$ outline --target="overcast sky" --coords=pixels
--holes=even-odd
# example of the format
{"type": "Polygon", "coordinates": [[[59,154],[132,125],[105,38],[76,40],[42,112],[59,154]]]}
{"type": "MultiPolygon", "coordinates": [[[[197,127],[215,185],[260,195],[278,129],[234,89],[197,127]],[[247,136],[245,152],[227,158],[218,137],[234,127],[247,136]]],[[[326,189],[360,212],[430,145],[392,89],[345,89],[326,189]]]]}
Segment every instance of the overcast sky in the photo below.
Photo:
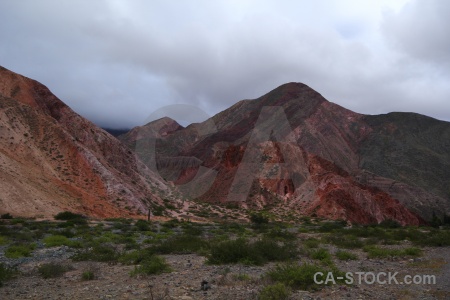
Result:
{"type": "Polygon", "coordinates": [[[46,84],[62,100],[83,116],[103,127],[123,128],[141,125],[152,112],[166,105],[181,103],[193,104],[212,116],[240,100],[256,98],[284,83],[293,81],[305,83],[320,93],[328,100],[360,113],[375,114],[397,111],[411,111],[450,121],[450,0],[381,0],[249,1],[242,0],[212,1],[182,1],[46,0],[0,0],[0,65],[46,84]]]}

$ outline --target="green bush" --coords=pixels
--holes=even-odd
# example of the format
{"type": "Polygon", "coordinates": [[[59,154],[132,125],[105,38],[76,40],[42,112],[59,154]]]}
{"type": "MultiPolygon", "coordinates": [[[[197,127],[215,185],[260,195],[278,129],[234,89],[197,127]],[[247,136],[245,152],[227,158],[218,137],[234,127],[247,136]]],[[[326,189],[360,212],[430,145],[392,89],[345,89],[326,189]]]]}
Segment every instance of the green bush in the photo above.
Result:
{"type": "Polygon", "coordinates": [[[150,230],[150,226],[149,222],[148,222],[144,220],[137,220],[135,224],[135,228],[136,226],[137,230],[142,231],[148,231],[150,230]]]}
{"type": "Polygon", "coordinates": [[[69,220],[82,219],[86,218],[83,215],[75,213],[68,211],[63,211],[65,212],[61,212],[54,216],[54,219],[57,220],[69,220]]]}
{"type": "Polygon", "coordinates": [[[218,244],[212,245],[210,255],[208,259],[208,263],[214,264],[218,264],[237,263],[242,261],[247,258],[251,255],[250,250],[248,243],[245,239],[240,238],[236,240],[230,240],[224,241],[218,244]]]}
{"type": "Polygon", "coordinates": [[[3,286],[4,282],[8,280],[13,278],[17,272],[16,270],[6,266],[2,263],[0,263],[0,287],[3,286]]]}
{"type": "Polygon", "coordinates": [[[63,274],[71,269],[71,267],[58,263],[50,262],[52,263],[48,263],[41,265],[38,269],[38,271],[42,277],[46,279],[50,278],[54,278],[61,277],[63,274]]]}
{"type": "Polygon", "coordinates": [[[17,258],[30,256],[31,252],[35,249],[36,245],[34,244],[16,244],[8,247],[5,251],[5,256],[8,258],[17,258]]]}
{"type": "Polygon", "coordinates": [[[133,276],[140,274],[150,275],[155,274],[159,274],[169,272],[171,272],[171,269],[169,265],[165,262],[164,258],[154,255],[143,260],[140,265],[135,267],[135,268],[131,273],[132,277],[133,276]]]}
{"type": "Polygon", "coordinates": [[[335,230],[341,229],[346,226],[346,221],[340,220],[338,221],[328,221],[320,226],[319,229],[320,232],[331,232],[335,230]]]}
{"type": "Polygon", "coordinates": [[[443,247],[450,246],[450,230],[446,229],[447,230],[433,230],[428,233],[424,234],[424,233],[421,234],[419,239],[415,240],[414,243],[418,245],[424,246],[439,247],[443,247]]]}
{"type": "Polygon", "coordinates": [[[185,235],[178,235],[168,239],[162,242],[161,244],[154,247],[155,252],[162,254],[178,254],[195,253],[202,249],[209,249],[209,242],[197,236],[185,235]]]}
{"type": "Polygon", "coordinates": [[[13,216],[9,213],[4,213],[6,214],[2,214],[0,217],[0,219],[13,219],[13,216]]]}
{"type": "Polygon", "coordinates": [[[153,251],[150,249],[147,249],[143,250],[133,250],[133,251],[122,254],[118,259],[119,262],[126,265],[133,265],[138,264],[142,261],[147,257],[154,255],[153,251]]]}
{"type": "Polygon", "coordinates": [[[65,246],[74,247],[79,246],[79,243],[72,241],[65,236],[61,235],[53,235],[51,236],[45,237],[43,241],[46,247],[50,247],[65,246]]]}
{"type": "Polygon", "coordinates": [[[263,288],[258,296],[258,300],[288,300],[291,293],[290,289],[287,287],[282,283],[275,283],[277,284],[270,285],[263,288]]]}
{"type": "Polygon", "coordinates": [[[310,253],[310,257],[314,259],[321,260],[321,261],[330,260],[331,258],[331,256],[327,249],[322,248],[318,248],[320,249],[312,250],[310,253]]]}
{"type": "Polygon", "coordinates": [[[250,216],[250,221],[255,224],[268,224],[269,222],[269,218],[265,215],[262,213],[252,213],[250,216]]]}
{"type": "Polygon", "coordinates": [[[286,264],[282,265],[278,265],[267,273],[267,276],[274,281],[283,283],[287,286],[297,289],[306,290],[314,290],[323,287],[323,285],[319,285],[314,282],[314,275],[318,272],[327,273],[327,270],[318,265],[312,264],[295,265],[291,264],[286,264]]]}
{"type": "Polygon", "coordinates": [[[72,258],[73,260],[78,261],[87,261],[110,262],[117,262],[121,254],[116,249],[114,245],[110,244],[94,244],[93,246],[87,249],[83,249],[77,252],[72,258]]]}
{"type": "Polygon", "coordinates": [[[341,250],[340,250],[335,253],[336,257],[340,260],[356,260],[358,258],[357,255],[353,254],[353,253],[341,250]]]}
{"type": "Polygon", "coordinates": [[[318,239],[314,238],[308,238],[307,240],[303,241],[303,243],[304,247],[309,248],[316,248],[320,245],[320,241],[318,239]]]}
{"type": "Polygon", "coordinates": [[[84,271],[81,276],[82,280],[86,281],[95,279],[95,275],[93,271],[87,270],[88,271],[84,271]]]}
{"type": "Polygon", "coordinates": [[[0,246],[5,245],[8,243],[8,238],[4,236],[0,236],[0,246]]]}
{"type": "Polygon", "coordinates": [[[279,244],[275,241],[268,239],[263,239],[250,243],[246,240],[242,238],[234,240],[229,240],[218,243],[211,246],[210,254],[207,263],[216,264],[241,263],[253,265],[260,265],[270,261],[283,261],[295,258],[297,254],[296,246],[291,243],[286,243],[282,245],[279,244]]]}
{"type": "Polygon", "coordinates": [[[402,226],[396,221],[391,219],[387,219],[385,220],[384,220],[378,224],[380,227],[387,228],[399,228],[402,226]]]}
{"type": "Polygon", "coordinates": [[[348,235],[332,234],[334,235],[327,236],[326,239],[329,242],[337,246],[337,247],[349,249],[362,248],[364,245],[364,243],[356,237],[354,236],[348,235]]]}
{"type": "Polygon", "coordinates": [[[276,227],[272,229],[267,233],[264,235],[267,236],[269,238],[277,240],[284,240],[291,241],[296,239],[297,238],[296,234],[292,233],[285,229],[283,231],[283,229],[279,227],[276,227]]]}

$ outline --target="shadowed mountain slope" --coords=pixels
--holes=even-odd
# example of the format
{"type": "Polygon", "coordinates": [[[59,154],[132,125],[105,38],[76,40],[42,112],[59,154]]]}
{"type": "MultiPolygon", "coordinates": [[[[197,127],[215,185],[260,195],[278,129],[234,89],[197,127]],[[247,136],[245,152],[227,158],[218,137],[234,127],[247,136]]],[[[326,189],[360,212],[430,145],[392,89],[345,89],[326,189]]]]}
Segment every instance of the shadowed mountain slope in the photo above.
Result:
{"type": "Polygon", "coordinates": [[[134,154],[117,139],[74,112],[54,95],[44,85],[0,67],[0,212],[8,212],[14,215],[47,217],[63,210],[68,210],[100,217],[130,216],[147,213],[148,207],[162,202],[161,197],[170,197],[171,192],[162,179],[149,170],[145,165],[135,158],[134,154]]]}
{"type": "Polygon", "coordinates": [[[207,202],[238,206],[254,209],[268,209],[280,215],[312,215],[361,223],[373,223],[392,218],[403,224],[419,224],[425,219],[431,219],[433,212],[439,214],[450,213],[450,123],[415,114],[395,113],[378,116],[367,116],[353,112],[328,101],[315,91],[302,83],[288,83],[277,88],[257,99],[240,101],[228,109],[201,123],[166,132],[165,136],[146,133],[162,131],[161,119],[153,122],[119,137],[150,166],[166,178],[179,186],[186,196],[207,202]]]}

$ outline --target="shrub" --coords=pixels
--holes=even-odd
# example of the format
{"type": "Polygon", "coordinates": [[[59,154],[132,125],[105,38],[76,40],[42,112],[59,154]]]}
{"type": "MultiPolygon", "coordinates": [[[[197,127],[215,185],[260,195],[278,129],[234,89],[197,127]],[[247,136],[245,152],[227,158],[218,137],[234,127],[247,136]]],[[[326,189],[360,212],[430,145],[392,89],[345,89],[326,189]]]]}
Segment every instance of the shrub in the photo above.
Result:
{"type": "Polygon", "coordinates": [[[297,257],[297,253],[295,245],[290,243],[285,243],[284,245],[280,245],[275,241],[267,239],[263,239],[250,243],[246,240],[242,238],[235,240],[228,240],[212,245],[210,255],[208,259],[208,263],[215,264],[240,263],[255,265],[260,265],[269,261],[283,261],[297,257]]]}
{"type": "Polygon", "coordinates": [[[4,213],[6,214],[2,214],[0,217],[2,219],[13,219],[13,216],[9,213],[4,213]]]}
{"type": "Polygon", "coordinates": [[[250,216],[250,221],[255,224],[267,224],[269,223],[269,219],[268,217],[261,213],[252,213],[250,216]]]}
{"type": "Polygon", "coordinates": [[[5,250],[5,256],[8,258],[18,258],[23,257],[30,256],[31,252],[35,249],[36,245],[34,244],[14,244],[16,245],[12,245],[5,250]]]}
{"type": "Polygon", "coordinates": [[[183,226],[183,230],[185,235],[196,236],[201,236],[203,232],[202,228],[198,227],[199,226],[194,226],[190,224],[186,226],[183,226]]]}
{"type": "Polygon", "coordinates": [[[327,249],[321,248],[320,248],[315,250],[314,250],[310,252],[310,257],[314,259],[321,260],[323,260],[322,261],[331,259],[331,256],[327,249]]]}
{"type": "Polygon", "coordinates": [[[154,254],[150,249],[147,249],[143,250],[134,250],[130,252],[122,254],[118,259],[119,262],[126,265],[133,265],[138,264],[142,261],[147,257],[151,256],[154,254]]]}
{"type": "Polygon", "coordinates": [[[258,296],[258,300],[284,300],[288,299],[291,293],[290,289],[287,287],[282,283],[278,283],[264,287],[258,296]]]}
{"type": "Polygon", "coordinates": [[[245,239],[241,238],[236,240],[228,240],[212,246],[211,249],[210,255],[208,259],[208,263],[214,264],[218,264],[237,263],[242,261],[250,256],[250,249],[248,243],[245,239]]]}
{"type": "Polygon", "coordinates": [[[308,239],[304,241],[303,240],[303,245],[307,248],[316,248],[320,245],[320,241],[318,239],[314,238],[310,238],[308,239]]]}
{"type": "Polygon", "coordinates": [[[42,277],[46,279],[50,278],[54,278],[61,277],[63,274],[71,269],[71,267],[58,263],[50,262],[52,263],[48,263],[41,265],[38,269],[38,271],[42,277]]]}
{"type": "Polygon", "coordinates": [[[329,221],[321,225],[319,229],[320,232],[330,232],[334,230],[341,229],[346,226],[346,221],[340,220],[338,221],[329,221]]]}
{"type": "Polygon", "coordinates": [[[401,226],[397,221],[390,219],[386,219],[379,223],[380,228],[381,227],[386,228],[400,228],[401,226]]]}
{"type": "Polygon", "coordinates": [[[148,222],[144,220],[137,220],[135,224],[135,227],[140,231],[148,231],[150,230],[150,226],[149,222],[148,222]]]}
{"type": "Polygon", "coordinates": [[[233,277],[235,280],[240,281],[247,281],[251,280],[251,276],[247,274],[243,273],[239,274],[235,274],[233,277]]]}
{"type": "Polygon", "coordinates": [[[72,241],[65,236],[61,235],[53,235],[51,236],[45,237],[43,241],[46,247],[50,247],[65,246],[74,247],[72,246],[77,246],[77,243],[73,241],[72,241]]]}
{"type": "Polygon", "coordinates": [[[340,260],[356,260],[358,258],[357,255],[354,254],[350,252],[340,250],[335,253],[336,257],[340,260]]]}
{"type": "Polygon", "coordinates": [[[422,250],[418,248],[412,247],[407,248],[403,249],[404,256],[405,255],[410,256],[421,256],[422,254],[422,250]]]}
{"type": "Polygon", "coordinates": [[[154,255],[149,257],[142,261],[140,265],[135,267],[135,268],[131,273],[132,277],[133,276],[140,274],[150,275],[155,274],[159,274],[167,272],[171,272],[171,268],[170,267],[163,258],[159,256],[154,255]]]}
{"type": "Polygon", "coordinates": [[[415,240],[414,243],[422,246],[441,247],[450,246],[450,230],[433,230],[426,234],[422,234],[420,239],[415,240]]]}
{"type": "Polygon", "coordinates": [[[154,249],[157,253],[166,254],[177,253],[179,254],[194,253],[202,249],[209,249],[209,242],[197,236],[185,235],[179,235],[164,241],[159,245],[154,247],[154,249]]]}
{"type": "Polygon", "coordinates": [[[285,264],[283,265],[277,265],[274,269],[270,270],[267,274],[269,278],[275,281],[283,283],[287,286],[293,288],[305,290],[312,289],[319,289],[324,285],[319,285],[314,282],[314,276],[317,272],[328,273],[325,269],[318,265],[312,264],[295,265],[291,264],[285,264]]]}
{"type": "Polygon", "coordinates": [[[362,248],[364,245],[364,243],[356,237],[355,236],[347,235],[341,236],[343,235],[336,234],[338,235],[332,235],[327,237],[326,239],[329,243],[330,242],[338,247],[349,249],[362,248]]]}
{"type": "Polygon", "coordinates": [[[54,216],[54,219],[57,220],[69,220],[80,219],[84,219],[85,217],[83,215],[74,213],[69,211],[63,211],[65,212],[61,212],[54,216]]]}
{"type": "Polygon", "coordinates": [[[7,237],[3,236],[0,236],[0,246],[5,245],[9,242],[8,241],[7,237]]]}
{"type": "Polygon", "coordinates": [[[88,271],[84,271],[81,276],[82,280],[88,281],[86,280],[91,280],[95,279],[95,275],[93,271],[87,270],[88,271]]]}
{"type": "Polygon", "coordinates": [[[279,227],[276,227],[272,229],[265,235],[268,237],[272,239],[281,240],[294,240],[297,238],[296,234],[290,232],[279,227]]]}
{"type": "Polygon", "coordinates": [[[16,275],[16,270],[6,266],[2,263],[0,263],[0,287],[3,286],[4,282],[14,277],[15,273],[16,275]]]}
{"type": "Polygon", "coordinates": [[[108,244],[94,244],[93,246],[87,249],[84,249],[76,253],[72,258],[73,260],[80,261],[88,261],[109,262],[113,262],[117,261],[121,254],[115,249],[114,245],[108,244]]]}

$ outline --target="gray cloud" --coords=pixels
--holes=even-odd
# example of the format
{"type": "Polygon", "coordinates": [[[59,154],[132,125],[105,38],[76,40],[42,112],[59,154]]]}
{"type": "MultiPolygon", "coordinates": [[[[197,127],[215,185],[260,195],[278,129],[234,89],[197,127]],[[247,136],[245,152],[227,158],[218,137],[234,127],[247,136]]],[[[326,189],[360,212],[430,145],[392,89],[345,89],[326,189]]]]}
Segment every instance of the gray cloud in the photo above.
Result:
{"type": "Polygon", "coordinates": [[[448,65],[450,62],[450,2],[434,0],[424,1],[413,0],[409,3],[398,13],[387,13],[384,24],[384,31],[391,43],[402,51],[414,57],[425,61],[439,64],[443,63],[448,65]]]}
{"type": "Polygon", "coordinates": [[[0,3],[0,64],[15,71],[43,82],[76,111],[102,126],[117,127],[129,127],[141,124],[150,113],[163,106],[178,103],[189,103],[198,106],[210,114],[216,113],[242,99],[255,98],[286,82],[297,81],[308,84],[331,101],[358,112],[374,114],[392,111],[414,111],[450,121],[450,109],[446,103],[450,95],[449,81],[448,48],[449,39],[442,32],[450,28],[445,17],[436,20],[436,8],[444,16],[443,1],[411,2],[404,6],[390,6],[390,11],[380,4],[390,5],[390,1],[372,1],[359,6],[350,1],[276,1],[199,1],[195,3],[175,1],[48,1],[21,1],[0,3]],[[415,38],[407,29],[414,28],[415,38]],[[419,12],[421,23],[417,22],[419,12]]]}

